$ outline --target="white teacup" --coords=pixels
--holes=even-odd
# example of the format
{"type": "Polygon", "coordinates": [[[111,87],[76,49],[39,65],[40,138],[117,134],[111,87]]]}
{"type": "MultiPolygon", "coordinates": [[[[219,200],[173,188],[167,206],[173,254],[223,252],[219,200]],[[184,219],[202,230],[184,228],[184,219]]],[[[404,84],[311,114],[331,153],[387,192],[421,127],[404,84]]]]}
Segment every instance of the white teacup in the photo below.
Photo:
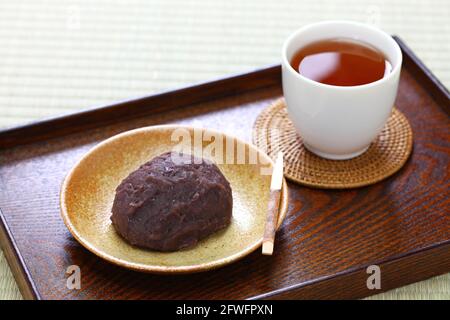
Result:
{"type": "Polygon", "coordinates": [[[397,92],[402,60],[402,54],[398,45],[391,36],[376,28],[361,23],[342,21],[329,21],[308,25],[300,29],[289,37],[284,44],[282,52],[282,76],[283,90],[289,116],[303,140],[305,147],[321,157],[338,160],[353,158],[365,152],[371,143],[381,131],[391,113],[397,92]],[[301,75],[291,66],[290,62],[294,54],[301,48],[313,42],[335,38],[348,38],[369,44],[381,51],[392,65],[392,71],[384,78],[368,84],[356,86],[336,86],[324,84],[311,80],[301,75]]]}

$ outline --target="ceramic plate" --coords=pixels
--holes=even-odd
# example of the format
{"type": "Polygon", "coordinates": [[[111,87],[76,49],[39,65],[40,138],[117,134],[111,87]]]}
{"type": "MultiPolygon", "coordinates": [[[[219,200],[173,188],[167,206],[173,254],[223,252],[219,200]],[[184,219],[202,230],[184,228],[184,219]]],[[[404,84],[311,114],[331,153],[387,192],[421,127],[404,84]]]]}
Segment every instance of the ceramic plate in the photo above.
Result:
{"type": "MultiPolygon", "coordinates": [[[[142,128],[122,133],[106,140],[89,151],[74,167],[67,176],[62,186],[60,201],[62,218],[72,235],[87,249],[98,256],[114,264],[138,271],[157,273],[184,273],[204,271],[228,264],[245,256],[261,246],[267,210],[270,182],[270,173],[273,163],[269,157],[251,145],[238,139],[212,130],[167,125],[142,128]],[[159,252],[143,249],[130,245],[115,232],[110,220],[112,205],[117,185],[133,171],[143,164],[159,154],[182,148],[198,156],[209,158],[215,162],[231,185],[233,196],[233,218],[230,226],[200,241],[198,245],[189,249],[168,253],[159,252]],[[222,145],[213,143],[222,141],[222,145]]],[[[279,226],[286,215],[288,199],[286,182],[283,181],[279,220],[279,226]]]]}

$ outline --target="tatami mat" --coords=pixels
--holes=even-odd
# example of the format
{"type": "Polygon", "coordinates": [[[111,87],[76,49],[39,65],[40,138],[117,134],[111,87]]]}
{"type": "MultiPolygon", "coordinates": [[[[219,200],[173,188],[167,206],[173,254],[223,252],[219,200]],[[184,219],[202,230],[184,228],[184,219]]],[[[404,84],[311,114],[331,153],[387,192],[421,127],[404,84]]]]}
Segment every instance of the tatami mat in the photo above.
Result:
{"type": "MultiPolygon", "coordinates": [[[[0,127],[8,127],[39,119],[174,87],[256,68],[278,62],[282,41],[293,31],[304,24],[326,19],[347,19],[376,24],[390,33],[399,35],[440,79],[448,87],[450,83],[450,2],[446,0],[423,1],[413,0],[382,1],[376,0],[285,0],[281,1],[241,0],[212,1],[204,0],[105,0],[35,1],[1,0],[0,5],[0,127]]],[[[386,293],[376,298],[450,298],[449,287],[450,275],[441,277],[386,293]]],[[[2,255],[0,255],[0,298],[18,298],[19,294],[2,255]]]]}

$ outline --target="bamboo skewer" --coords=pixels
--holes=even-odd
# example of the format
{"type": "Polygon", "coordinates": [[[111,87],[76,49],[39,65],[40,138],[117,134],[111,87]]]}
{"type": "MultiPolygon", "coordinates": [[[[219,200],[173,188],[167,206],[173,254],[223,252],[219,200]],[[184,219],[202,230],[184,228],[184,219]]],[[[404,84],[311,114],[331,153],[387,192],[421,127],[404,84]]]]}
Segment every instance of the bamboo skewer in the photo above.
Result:
{"type": "Polygon", "coordinates": [[[279,209],[281,193],[283,177],[283,156],[282,152],[279,152],[273,169],[270,190],[269,202],[268,207],[267,218],[265,226],[265,230],[263,238],[262,253],[264,255],[272,255],[273,252],[275,235],[277,227],[279,209]]]}

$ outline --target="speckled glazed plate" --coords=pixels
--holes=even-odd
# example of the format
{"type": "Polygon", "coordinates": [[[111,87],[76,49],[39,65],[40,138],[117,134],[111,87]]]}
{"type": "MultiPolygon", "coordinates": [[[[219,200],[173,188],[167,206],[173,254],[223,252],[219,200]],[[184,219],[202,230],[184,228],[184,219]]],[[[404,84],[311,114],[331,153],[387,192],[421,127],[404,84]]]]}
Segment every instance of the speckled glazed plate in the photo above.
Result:
{"type": "MultiPolygon", "coordinates": [[[[61,214],[65,224],[74,237],[87,249],[98,256],[114,264],[138,271],[157,273],[187,273],[205,271],[228,264],[245,256],[261,246],[267,210],[270,181],[270,173],[273,163],[271,159],[255,147],[240,140],[212,130],[178,126],[167,125],[141,128],[116,135],[99,144],[87,153],[74,167],[69,173],[63,183],[60,198],[61,214]],[[233,196],[233,216],[231,225],[225,229],[206,238],[193,248],[169,253],[158,252],[131,246],[115,232],[110,220],[111,211],[116,186],[127,176],[141,165],[159,154],[174,150],[188,152],[214,160],[231,185],[233,196]]],[[[286,215],[288,199],[286,183],[284,180],[282,193],[279,220],[279,226],[286,215]]]]}

